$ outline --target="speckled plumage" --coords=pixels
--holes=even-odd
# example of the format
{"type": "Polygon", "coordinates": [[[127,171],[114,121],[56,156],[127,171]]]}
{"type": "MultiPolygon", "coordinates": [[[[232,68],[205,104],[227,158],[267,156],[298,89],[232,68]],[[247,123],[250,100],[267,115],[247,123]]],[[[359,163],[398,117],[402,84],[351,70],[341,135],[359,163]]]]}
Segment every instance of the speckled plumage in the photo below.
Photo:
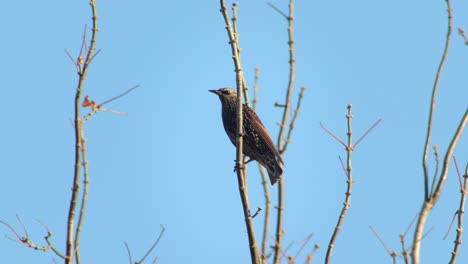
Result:
{"type": "MultiPolygon", "coordinates": [[[[263,124],[254,111],[244,104],[243,107],[243,154],[249,156],[251,160],[255,160],[260,164],[267,169],[271,184],[274,185],[282,174],[282,169],[279,163],[283,164],[282,158],[276,149],[274,144],[271,138],[263,124]]],[[[236,91],[230,88],[222,88],[217,90],[209,90],[209,91],[218,95],[222,104],[222,116],[224,128],[229,138],[234,145],[236,145],[236,131],[237,123],[236,119],[237,103],[237,95],[236,91]]]]}

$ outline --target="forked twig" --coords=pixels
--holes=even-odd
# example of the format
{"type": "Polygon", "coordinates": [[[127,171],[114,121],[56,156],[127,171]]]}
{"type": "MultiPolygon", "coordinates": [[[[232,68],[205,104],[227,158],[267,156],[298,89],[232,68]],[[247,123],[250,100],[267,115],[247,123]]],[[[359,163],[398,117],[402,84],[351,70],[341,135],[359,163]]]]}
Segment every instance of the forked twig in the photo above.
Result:
{"type": "Polygon", "coordinates": [[[361,142],[370,132],[374,128],[380,123],[381,119],[380,119],[364,133],[362,137],[353,145],[352,137],[353,133],[352,128],[352,104],[347,105],[348,113],[346,116],[347,120],[348,132],[347,131],[348,140],[347,144],[342,141],[339,137],[329,130],[320,122],[320,126],[330,135],[337,140],[340,144],[344,146],[347,152],[347,160],[346,167],[340,156],[339,158],[341,163],[344,171],[347,178],[347,190],[345,194],[345,200],[334,231],[330,240],[327,251],[326,256],[325,263],[330,263],[333,250],[335,246],[335,242],[337,238],[342,226],[347,212],[351,204],[350,204],[352,192],[353,179],[352,174],[352,154],[359,142],[361,142]]]}

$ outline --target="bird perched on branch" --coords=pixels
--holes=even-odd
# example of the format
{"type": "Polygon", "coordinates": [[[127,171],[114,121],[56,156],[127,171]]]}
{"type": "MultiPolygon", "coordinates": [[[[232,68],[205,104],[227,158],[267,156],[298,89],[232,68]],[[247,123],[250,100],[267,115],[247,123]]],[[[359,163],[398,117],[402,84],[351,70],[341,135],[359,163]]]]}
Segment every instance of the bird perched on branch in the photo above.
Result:
{"type": "MultiPolygon", "coordinates": [[[[282,159],[265,127],[254,111],[244,104],[243,109],[243,154],[248,156],[251,158],[246,163],[255,160],[262,166],[267,169],[271,184],[274,185],[283,173],[280,163],[283,164],[282,159]]],[[[236,145],[236,134],[237,120],[236,116],[237,110],[237,94],[235,90],[230,88],[223,88],[216,90],[208,90],[218,96],[222,104],[222,116],[224,128],[229,138],[234,145],[236,145]]]]}

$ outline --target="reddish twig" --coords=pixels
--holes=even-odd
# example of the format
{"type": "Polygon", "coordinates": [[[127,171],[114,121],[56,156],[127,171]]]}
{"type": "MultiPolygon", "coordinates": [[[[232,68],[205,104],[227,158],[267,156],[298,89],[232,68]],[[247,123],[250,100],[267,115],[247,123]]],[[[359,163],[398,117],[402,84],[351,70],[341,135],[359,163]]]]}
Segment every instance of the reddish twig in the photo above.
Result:
{"type": "Polygon", "coordinates": [[[357,145],[370,133],[370,131],[374,129],[382,120],[380,117],[377,122],[368,129],[361,137],[362,138],[359,138],[353,146],[353,149],[356,149],[357,145]]]}

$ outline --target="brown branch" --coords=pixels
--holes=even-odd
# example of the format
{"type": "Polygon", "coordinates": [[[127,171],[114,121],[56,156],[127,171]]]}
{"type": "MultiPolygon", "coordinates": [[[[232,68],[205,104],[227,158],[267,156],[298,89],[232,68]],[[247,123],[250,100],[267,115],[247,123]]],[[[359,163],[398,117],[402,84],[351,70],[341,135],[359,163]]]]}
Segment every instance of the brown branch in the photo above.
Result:
{"type": "MultiPolygon", "coordinates": [[[[88,51],[83,63],[83,67],[81,69],[81,60],[78,61],[79,71],[79,78],[75,96],[75,113],[74,117],[75,139],[75,151],[74,174],[73,184],[68,215],[67,228],[66,251],[66,264],[72,264],[74,254],[77,254],[77,263],[79,263],[79,248],[76,248],[74,244],[79,241],[75,240],[74,230],[75,228],[75,217],[78,200],[81,171],[81,161],[83,148],[82,144],[83,138],[83,131],[80,108],[81,108],[81,96],[91,59],[92,59],[95,49],[96,41],[96,37],[98,29],[98,20],[95,0],[90,0],[90,4],[92,12],[92,17],[93,23],[92,34],[88,51]]],[[[86,43],[84,34],[83,39],[83,43],[86,43]]]]}
{"type": "MultiPolygon", "coordinates": [[[[240,40],[237,25],[238,18],[237,15],[238,7],[238,3],[234,2],[232,5],[232,10],[233,14],[232,21],[232,27],[233,33],[237,43],[237,50],[239,65],[242,65],[241,57],[240,40]]],[[[241,79],[244,98],[245,103],[249,106],[250,106],[250,101],[248,92],[248,88],[244,77],[242,75],[242,81],[241,79]]]]}
{"type": "Polygon", "coordinates": [[[437,201],[438,195],[440,195],[441,189],[445,181],[445,177],[443,171],[440,178],[438,186],[432,194],[429,194],[429,173],[427,165],[427,161],[432,130],[434,112],[436,99],[436,95],[439,85],[439,81],[442,71],[448,52],[452,27],[452,11],[450,3],[450,0],[446,0],[447,8],[447,32],[445,41],[445,45],[441,60],[439,64],[434,83],[431,97],[427,129],[427,133],[424,148],[423,161],[422,159],[424,178],[424,196],[423,203],[414,235],[413,244],[411,255],[413,264],[419,264],[420,260],[420,249],[422,236],[425,223],[429,213],[437,201]]]}
{"type": "Polygon", "coordinates": [[[63,259],[64,259],[67,257],[61,253],[53,244],[50,240],[50,239],[53,235],[52,231],[41,221],[37,219],[36,220],[37,222],[42,225],[47,232],[47,235],[43,238],[45,239],[47,243],[49,248],[58,256],[63,259]]]}
{"type": "MultiPolygon", "coordinates": [[[[270,193],[269,188],[269,179],[268,179],[264,168],[259,164],[258,165],[259,171],[261,175],[263,190],[265,201],[264,223],[263,230],[261,251],[260,255],[263,262],[264,263],[267,257],[268,241],[269,232],[270,224],[271,206],[272,206],[270,193]]],[[[252,102],[252,108],[255,113],[259,99],[258,98],[260,68],[256,66],[254,77],[254,96],[252,102]]]]}
{"type": "Polygon", "coordinates": [[[16,217],[23,230],[24,234],[25,235],[21,236],[16,229],[12,227],[12,226],[5,222],[0,220],[0,224],[2,224],[6,226],[13,233],[16,238],[13,238],[7,235],[5,236],[9,239],[16,242],[21,244],[29,248],[31,248],[35,250],[46,251],[50,250],[50,249],[60,257],[65,259],[65,256],[58,251],[53,245],[50,241],[49,239],[52,235],[52,231],[51,233],[44,224],[38,220],[35,221],[37,221],[47,230],[47,234],[44,238],[48,244],[43,246],[37,244],[31,240],[30,240],[27,228],[19,216],[20,215],[16,215],[16,217]]]}
{"type": "MultiPolygon", "coordinates": [[[[448,19],[448,26],[445,44],[445,46],[440,63],[439,64],[432,90],[431,101],[429,112],[429,116],[428,120],[426,140],[424,146],[423,162],[424,182],[425,185],[424,190],[424,199],[429,199],[429,174],[427,164],[427,160],[430,146],[430,142],[432,133],[433,119],[436,100],[436,96],[443,67],[445,63],[449,48],[450,44],[450,39],[452,27],[452,12],[450,2],[450,0],[446,0],[447,5],[448,19]]],[[[415,259],[412,260],[415,261],[415,259]]]]}
{"type": "Polygon", "coordinates": [[[220,0],[221,12],[225,21],[226,29],[229,39],[231,48],[232,56],[234,63],[236,75],[237,93],[238,96],[237,101],[238,106],[236,116],[237,120],[236,153],[236,163],[238,183],[241,200],[249,239],[249,246],[252,263],[261,263],[258,246],[256,240],[255,233],[249,206],[247,182],[245,172],[245,165],[243,161],[242,147],[243,147],[242,129],[243,125],[242,112],[243,79],[244,79],[239,53],[240,48],[239,47],[236,36],[231,25],[226,5],[225,5],[224,0],[220,0]]]}
{"type": "MultiPolygon", "coordinates": [[[[285,150],[284,147],[286,143],[285,139],[286,127],[288,121],[288,117],[291,106],[291,96],[292,96],[295,78],[295,42],[293,36],[294,14],[294,4],[293,0],[290,0],[288,5],[289,9],[289,13],[287,17],[288,25],[288,35],[289,57],[289,74],[288,83],[284,105],[283,114],[277,141],[277,148],[280,154],[283,155],[285,150]]],[[[275,243],[276,245],[273,264],[280,264],[280,253],[282,245],[283,227],[284,205],[284,195],[285,191],[284,182],[284,177],[281,177],[278,182],[278,208],[276,228],[275,232],[276,234],[276,239],[275,243]]]]}
{"type": "Polygon", "coordinates": [[[456,146],[461,136],[468,121],[468,109],[467,109],[450,143],[445,155],[441,172],[439,179],[435,188],[429,199],[424,201],[416,227],[414,238],[412,253],[412,262],[417,264],[419,261],[419,254],[421,243],[422,237],[423,239],[422,233],[428,216],[431,211],[436,204],[442,192],[448,173],[450,165],[450,159],[453,155],[456,146]]]}
{"type": "MultiPolygon", "coordinates": [[[[460,181],[460,192],[461,194],[459,207],[457,211],[458,216],[457,221],[456,237],[454,241],[454,247],[452,251],[451,258],[449,262],[450,264],[455,263],[459,253],[462,242],[462,238],[464,222],[464,212],[465,208],[467,191],[466,191],[468,184],[468,163],[467,163],[463,177],[463,185],[460,181]]],[[[461,174],[459,170],[457,162],[455,157],[453,158],[456,168],[458,177],[461,182],[461,174]]]]}
{"type": "Polygon", "coordinates": [[[348,108],[347,120],[348,128],[347,137],[348,135],[348,142],[346,147],[347,153],[347,162],[346,166],[347,182],[347,190],[345,194],[345,200],[338,220],[331,238],[328,247],[325,260],[325,263],[331,263],[331,258],[335,245],[336,240],[343,224],[346,214],[350,206],[352,191],[353,180],[352,169],[352,155],[353,151],[352,136],[353,132],[352,131],[352,106],[350,103],[347,108],[348,108]]]}

